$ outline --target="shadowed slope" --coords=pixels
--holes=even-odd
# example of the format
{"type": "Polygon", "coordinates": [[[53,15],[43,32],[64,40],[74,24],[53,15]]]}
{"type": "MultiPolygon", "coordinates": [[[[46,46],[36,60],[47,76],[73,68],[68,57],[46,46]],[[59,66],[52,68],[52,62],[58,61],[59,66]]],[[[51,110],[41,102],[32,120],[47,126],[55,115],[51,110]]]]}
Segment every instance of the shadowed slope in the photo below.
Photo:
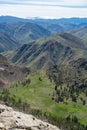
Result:
{"type": "Polygon", "coordinates": [[[11,50],[16,49],[19,45],[16,40],[13,39],[15,38],[13,38],[6,34],[7,33],[0,32],[0,52],[11,50]]]}
{"type": "Polygon", "coordinates": [[[15,39],[15,40],[21,44],[28,43],[30,41],[35,40],[42,37],[50,36],[52,34],[46,29],[44,29],[44,28],[40,26],[35,23],[25,22],[13,22],[11,23],[0,23],[0,32],[4,32],[6,34],[10,36],[8,37],[11,37],[15,39]]]}
{"type": "Polygon", "coordinates": [[[13,82],[20,80],[22,80],[24,77],[26,73],[26,72],[30,72],[30,70],[26,68],[23,68],[16,66],[13,64],[9,62],[8,61],[5,57],[0,54],[0,87],[6,87],[10,86],[13,82]]]}
{"type": "Polygon", "coordinates": [[[87,48],[87,26],[85,27],[81,27],[83,28],[76,29],[70,32],[72,34],[76,36],[82,40],[86,48],[87,48]]]}
{"type": "MultiPolygon", "coordinates": [[[[59,35],[58,34],[48,38],[46,38],[31,42],[28,44],[26,44],[21,47],[14,52],[10,54],[10,58],[12,61],[13,62],[17,64],[24,65],[31,67],[36,70],[36,69],[40,69],[49,67],[53,65],[59,64],[61,62],[65,62],[69,60],[78,59],[78,58],[83,56],[83,54],[85,51],[84,45],[83,45],[82,41],[78,38],[70,34],[66,33],[63,33],[59,35]]],[[[9,53],[8,56],[9,58],[9,53]]]]}

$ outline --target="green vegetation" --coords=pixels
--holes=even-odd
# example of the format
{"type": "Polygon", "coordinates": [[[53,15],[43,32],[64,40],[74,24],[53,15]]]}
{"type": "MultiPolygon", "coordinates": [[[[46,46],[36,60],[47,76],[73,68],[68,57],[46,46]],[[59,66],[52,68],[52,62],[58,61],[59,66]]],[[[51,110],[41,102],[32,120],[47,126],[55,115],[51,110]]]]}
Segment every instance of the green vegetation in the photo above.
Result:
{"type": "Polygon", "coordinates": [[[50,37],[51,33],[60,32],[64,30],[69,30],[81,26],[85,26],[85,23],[79,23],[77,19],[73,19],[77,22],[74,24],[74,20],[69,18],[70,23],[66,20],[62,19],[67,22],[65,24],[62,20],[62,23],[55,20],[48,21],[47,23],[40,22],[35,23],[25,22],[0,23],[0,52],[11,50],[15,48],[21,44],[24,44],[15,51],[4,53],[13,63],[9,62],[6,58],[1,55],[0,56],[0,100],[2,100],[8,105],[27,113],[30,113],[38,117],[48,121],[58,126],[63,130],[87,130],[87,51],[86,53],[87,47],[87,27],[81,28],[77,30],[72,31],[69,33],[64,33],[56,34],[50,37]],[[26,66],[31,68],[14,66],[13,62],[14,64],[26,66]],[[37,39],[42,37],[44,39],[37,39]],[[30,69],[31,71],[33,73],[30,73],[30,69]],[[49,29],[50,27],[50,31],[48,31],[49,29]],[[46,75],[45,73],[46,70],[46,75]]]}
{"type": "Polygon", "coordinates": [[[54,90],[53,86],[47,78],[47,76],[43,73],[36,73],[35,75],[31,75],[26,78],[29,78],[29,81],[30,82],[24,85],[24,81],[26,81],[27,80],[28,82],[28,79],[26,79],[23,81],[19,83],[17,83],[13,86],[11,87],[9,91],[12,95],[15,94],[15,96],[22,99],[22,101],[27,101],[27,103],[29,103],[32,108],[36,108],[39,109],[39,108],[44,111],[45,108],[46,110],[47,108],[49,112],[49,106],[48,109],[47,107],[47,105],[50,106],[52,105],[51,99],[49,95],[50,94],[52,95],[53,90],[54,90]]]}
{"type": "MultiPolygon", "coordinates": [[[[68,99],[65,103],[65,101],[60,102],[62,101],[57,102],[54,100],[54,96],[56,92],[55,89],[55,85],[53,81],[51,83],[47,76],[44,72],[36,72],[36,73],[26,76],[24,80],[16,83],[8,89],[9,91],[7,95],[7,97],[11,97],[10,98],[5,98],[6,96],[6,92],[1,92],[0,97],[3,97],[1,98],[5,100],[3,101],[9,102],[11,100],[13,106],[15,107],[15,106],[19,107],[20,110],[22,110],[22,106],[24,111],[25,109],[27,113],[29,111],[32,113],[37,116],[45,118],[47,118],[49,122],[50,122],[61,127],[64,126],[64,128],[71,130],[71,128],[74,130],[76,126],[76,129],[76,130],[80,130],[78,128],[82,128],[81,130],[85,130],[85,128],[87,124],[87,104],[83,105],[83,103],[81,102],[72,102],[72,100],[68,99]],[[79,127],[77,128],[78,125],[79,127]],[[8,100],[6,99],[10,99],[8,100]],[[25,106],[27,107],[24,107],[25,106]],[[42,115],[44,116],[41,116],[42,115]]],[[[11,105],[10,103],[8,104],[11,105]]],[[[61,89],[60,90],[61,92],[61,89]]]]}

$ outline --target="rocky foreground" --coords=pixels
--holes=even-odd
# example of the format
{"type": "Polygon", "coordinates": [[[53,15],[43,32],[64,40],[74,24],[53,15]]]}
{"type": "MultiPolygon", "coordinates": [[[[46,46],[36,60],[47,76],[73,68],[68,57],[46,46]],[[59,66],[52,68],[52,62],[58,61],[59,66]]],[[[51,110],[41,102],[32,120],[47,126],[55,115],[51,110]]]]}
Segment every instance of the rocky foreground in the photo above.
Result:
{"type": "Polygon", "coordinates": [[[46,122],[44,122],[31,115],[25,114],[21,112],[14,111],[14,109],[10,107],[5,106],[7,105],[0,104],[0,130],[59,130],[59,128],[57,128],[57,127],[50,124],[46,122]]]}

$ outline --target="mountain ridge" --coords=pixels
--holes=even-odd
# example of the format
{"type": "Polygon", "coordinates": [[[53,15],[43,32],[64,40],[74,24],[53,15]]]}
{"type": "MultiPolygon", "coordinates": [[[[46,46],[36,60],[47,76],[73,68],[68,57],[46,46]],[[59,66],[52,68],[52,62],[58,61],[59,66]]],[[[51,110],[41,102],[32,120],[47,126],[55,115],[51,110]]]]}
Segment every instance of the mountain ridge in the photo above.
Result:
{"type": "Polygon", "coordinates": [[[23,65],[31,67],[32,66],[37,69],[46,68],[46,67],[51,65],[51,66],[60,63],[58,62],[63,62],[68,60],[70,59],[74,60],[72,59],[80,56],[78,55],[82,55],[84,54],[81,54],[85,52],[85,48],[81,40],[78,38],[70,34],[66,33],[60,33],[62,34],[57,34],[50,37],[37,40],[29,43],[30,44],[25,44],[21,47],[15,51],[14,51],[13,55],[14,55],[12,58],[12,52],[10,57],[9,54],[7,54],[8,56],[12,61],[13,62],[20,65],[23,65]],[[74,42],[73,40],[74,38],[74,42]]]}

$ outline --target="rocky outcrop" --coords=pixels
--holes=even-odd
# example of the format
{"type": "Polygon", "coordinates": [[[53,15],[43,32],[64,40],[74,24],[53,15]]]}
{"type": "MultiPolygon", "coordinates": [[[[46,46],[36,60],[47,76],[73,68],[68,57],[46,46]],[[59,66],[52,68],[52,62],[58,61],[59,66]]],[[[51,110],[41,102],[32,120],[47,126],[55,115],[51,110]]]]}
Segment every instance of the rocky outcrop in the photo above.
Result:
{"type": "Polygon", "coordinates": [[[0,130],[59,130],[59,128],[57,128],[57,127],[50,124],[46,122],[44,122],[31,115],[25,114],[21,112],[14,111],[14,109],[10,107],[8,107],[5,105],[0,104],[0,130]]]}

